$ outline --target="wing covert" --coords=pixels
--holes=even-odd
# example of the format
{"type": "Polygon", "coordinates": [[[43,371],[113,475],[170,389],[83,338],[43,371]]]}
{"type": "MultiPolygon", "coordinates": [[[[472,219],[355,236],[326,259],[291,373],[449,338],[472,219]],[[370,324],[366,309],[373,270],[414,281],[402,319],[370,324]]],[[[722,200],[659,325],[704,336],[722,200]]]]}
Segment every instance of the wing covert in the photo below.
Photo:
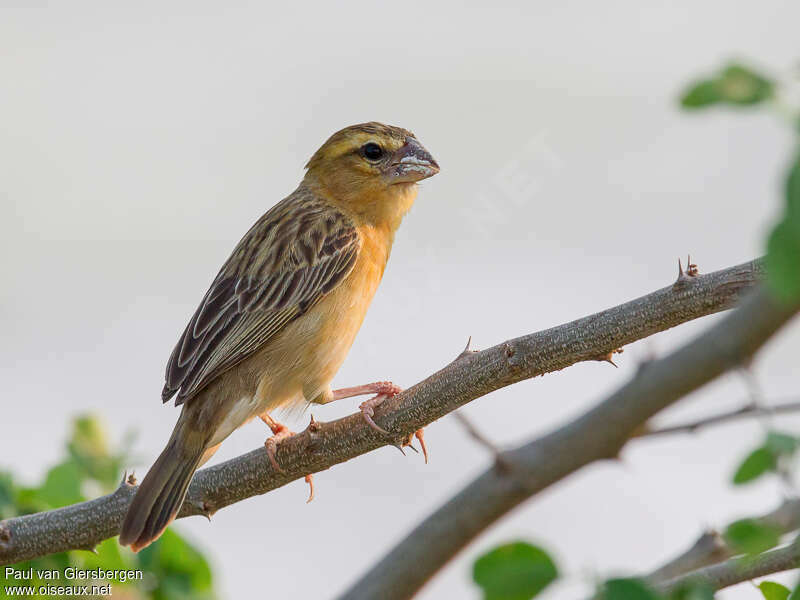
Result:
{"type": "Polygon", "coordinates": [[[360,238],[353,222],[344,214],[299,190],[265,214],[246,234],[220,271],[185,329],[168,362],[162,399],[166,402],[177,392],[176,405],[191,398],[217,376],[251,355],[285,326],[337,286],[353,270],[360,246],[360,238]]]}

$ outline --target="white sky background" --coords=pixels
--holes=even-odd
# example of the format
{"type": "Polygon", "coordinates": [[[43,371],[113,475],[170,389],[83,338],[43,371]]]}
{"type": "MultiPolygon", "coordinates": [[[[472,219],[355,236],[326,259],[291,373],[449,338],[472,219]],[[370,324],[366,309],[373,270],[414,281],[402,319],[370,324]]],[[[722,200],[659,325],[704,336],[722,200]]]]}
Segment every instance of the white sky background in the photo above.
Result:
{"type": "MultiPolygon", "coordinates": [[[[689,252],[704,272],[756,257],[779,202],[779,183],[793,140],[785,126],[769,116],[715,111],[700,116],[680,113],[675,99],[687,82],[738,56],[783,75],[797,65],[800,4],[783,1],[731,8],[731,3],[616,2],[419,3],[409,0],[392,4],[180,3],[0,2],[0,376],[4,390],[0,463],[33,482],[60,456],[70,417],[85,410],[103,414],[116,438],[135,429],[141,475],[161,449],[179,412],[159,400],[164,364],[180,332],[230,250],[257,217],[295,188],[306,160],[328,135],[344,125],[375,119],[412,129],[439,161],[443,171],[423,185],[416,205],[400,230],[388,271],[350,356],[334,382],[342,387],[386,378],[410,386],[452,359],[471,334],[477,348],[577,318],[664,286],[675,278],[677,258],[689,252]]],[[[473,558],[496,543],[524,537],[551,549],[568,579],[548,592],[548,598],[581,597],[595,577],[653,568],[692,542],[702,528],[774,508],[782,491],[774,481],[734,490],[728,483],[733,467],[764,435],[759,423],[739,423],[694,435],[631,443],[621,464],[599,464],[578,473],[518,509],[468,548],[425,588],[420,598],[479,597],[469,577],[473,558]]],[[[386,448],[316,475],[317,499],[308,506],[302,481],[223,510],[212,519],[190,518],[175,526],[210,555],[222,597],[246,597],[258,591],[280,598],[326,598],[343,589],[417,522],[491,463],[450,417],[427,428],[432,463],[386,448]]],[[[626,348],[618,370],[601,363],[584,364],[495,393],[470,404],[465,411],[500,445],[525,441],[582,412],[629,378],[647,353],[664,353],[711,323],[708,318],[626,348]]],[[[755,371],[768,399],[797,395],[800,324],[793,325],[763,353],[755,371]]],[[[746,393],[741,377],[729,376],[688,398],[661,420],[676,421],[739,406],[746,393]]],[[[267,431],[253,422],[227,440],[215,460],[226,459],[261,445],[267,431]]],[[[355,411],[357,399],[312,410],[318,419],[329,420],[355,411]]],[[[719,595],[726,600],[756,597],[747,583],[719,595]]],[[[289,425],[304,428],[308,416],[289,425]]]]}

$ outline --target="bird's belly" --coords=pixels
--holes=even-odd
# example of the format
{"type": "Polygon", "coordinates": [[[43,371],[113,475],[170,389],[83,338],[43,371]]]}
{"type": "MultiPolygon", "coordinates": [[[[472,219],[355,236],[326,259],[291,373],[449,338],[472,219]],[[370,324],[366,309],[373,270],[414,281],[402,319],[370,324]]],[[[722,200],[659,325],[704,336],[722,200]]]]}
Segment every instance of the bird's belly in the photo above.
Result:
{"type": "Polygon", "coordinates": [[[224,417],[212,436],[210,447],[221,442],[236,429],[260,414],[284,408],[301,408],[329,389],[330,383],[345,359],[365,316],[383,273],[387,256],[374,253],[361,253],[366,257],[377,255],[377,259],[359,260],[351,273],[345,281],[300,317],[291,322],[256,354],[223,376],[218,388],[240,390],[234,395],[228,395],[223,404],[224,417]]]}

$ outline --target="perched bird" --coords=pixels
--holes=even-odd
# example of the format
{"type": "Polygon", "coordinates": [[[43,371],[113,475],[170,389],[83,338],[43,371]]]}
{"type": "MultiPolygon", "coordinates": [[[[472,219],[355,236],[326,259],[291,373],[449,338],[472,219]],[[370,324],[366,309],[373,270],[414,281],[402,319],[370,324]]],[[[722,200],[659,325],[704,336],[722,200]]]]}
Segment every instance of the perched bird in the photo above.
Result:
{"type": "Polygon", "coordinates": [[[139,486],[122,525],[119,542],[137,551],[155,541],[178,513],[194,471],[212,455],[222,441],[237,428],[259,415],[276,434],[265,443],[275,468],[275,439],[292,434],[268,415],[276,409],[318,403],[364,394],[377,395],[361,405],[363,417],[376,429],[381,430],[372,420],[374,405],[400,390],[387,381],[333,391],[329,385],[351,346],[383,274],[397,228],[417,197],[417,182],[439,172],[438,164],[409,130],[372,122],[348,127],[332,135],[310,159],[299,188],[264,214],[247,232],[219,272],[179,340],[168,362],[162,398],[166,403],[174,394],[182,410],[168,443],[139,486]]]}

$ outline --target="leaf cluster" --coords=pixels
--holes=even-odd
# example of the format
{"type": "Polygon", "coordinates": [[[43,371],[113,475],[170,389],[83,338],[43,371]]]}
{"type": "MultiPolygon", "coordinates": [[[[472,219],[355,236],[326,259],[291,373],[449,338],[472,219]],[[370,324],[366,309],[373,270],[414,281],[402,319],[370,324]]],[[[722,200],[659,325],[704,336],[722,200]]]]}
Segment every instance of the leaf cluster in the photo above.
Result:
{"type": "MultiPolygon", "coordinates": [[[[65,568],[116,570],[142,570],[143,579],[129,579],[123,583],[111,580],[113,597],[134,600],[210,600],[215,598],[211,570],[208,562],[200,552],[174,531],[168,529],[159,540],[137,554],[119,546],[115,538],[106,540],[91,551],[71,551],[49,555],[13,565],[14,569],[33,570],[33,579],[23,581],[5,580],[5,569],[0,569],[0,598],[6,597],[5,585],[36,586],[55,583],[43,579],[37,574],[57,569],[62,575],[59,585],[70,584],[63,576],[65,568]]],[[[128,462],[129,435],[120,449],[111,448],[102,421],[90,414],[75,418],[66,445],[66,457],[47,471],[42,481],[33,487],[20,484],[11,472],[0,470],[0,519],[49,510],[84,501],[99,494],[111,492],[122,482],[122,466],[128,462]]],[[[105,582],[92,582],[101,585],[105,582]]]]}

